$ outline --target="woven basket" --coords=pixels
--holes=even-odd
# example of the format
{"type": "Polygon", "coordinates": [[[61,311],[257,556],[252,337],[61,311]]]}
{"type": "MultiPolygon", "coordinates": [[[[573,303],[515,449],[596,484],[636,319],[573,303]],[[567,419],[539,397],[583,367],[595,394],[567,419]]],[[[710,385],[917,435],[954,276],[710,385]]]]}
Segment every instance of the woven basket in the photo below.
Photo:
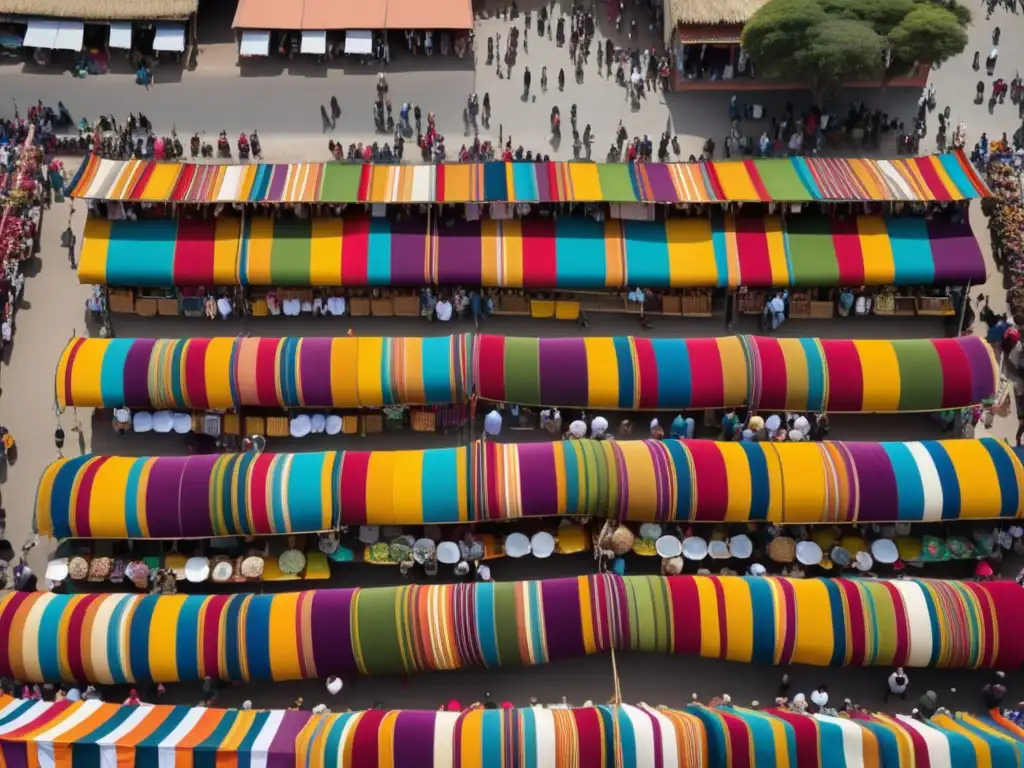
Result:
{"type": "Polygon", "coordinates": [[[611,535],[609,539],[609,548],[617,555],[622,555],[632,550],[635,542],[635,536],[632,531],[624,526],[619,526],[611,535]]]}
{"type": "Polygon", "coordinates": [[[791,563],[795,560],[796,543],[792,538],[786,537],[779,537],[772,540],[768,547],[768,554],[770,559],[775,562],[786,563],[791,563]]]}

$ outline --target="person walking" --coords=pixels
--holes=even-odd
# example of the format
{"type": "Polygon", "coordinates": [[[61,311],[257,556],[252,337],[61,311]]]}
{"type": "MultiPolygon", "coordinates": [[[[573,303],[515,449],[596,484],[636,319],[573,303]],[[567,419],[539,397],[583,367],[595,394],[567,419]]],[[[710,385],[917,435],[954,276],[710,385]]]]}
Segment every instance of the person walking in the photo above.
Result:
{"type": "Polygon", "coordinates": [[[523,84],[524,82],[524,92],[523,97],[525,101],[529,96],[531,81],[531,75],[530,71],[527,66],[524,71],[523,84]]]}
{"type": "Polygon", "coordinates": [[[903,668],[899,666],[894,672],[889,675],[887,682],[887,688],[882,702],[887,702],[890,696],[894,696],[906,701],[906,694],[909,684],[909,680],[903,668]]]}

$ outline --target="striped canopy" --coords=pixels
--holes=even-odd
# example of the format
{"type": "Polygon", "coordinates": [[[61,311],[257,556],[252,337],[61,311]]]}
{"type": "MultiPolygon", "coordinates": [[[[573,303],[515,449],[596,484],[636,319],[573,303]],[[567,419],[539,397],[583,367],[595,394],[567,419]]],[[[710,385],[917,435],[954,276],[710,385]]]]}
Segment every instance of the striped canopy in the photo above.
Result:
{"type": "Polygon", "coordinates": [[[876,714],[845,718],[800,714],[775,709],[755,710],[731,706],[709,707],[693,704],[680,711],[643,704],[573,708],[476,709],[463,712],[400,710],[374,710],[318,715],[302,711],[253,711],[156,705],[127,706],[96,701],[38,702],[4,697],[0,697],[0,758],[10,768],[85,768],[93,764],[161,768],[169,757],[200,766],[206,763],[268,768],[305,764],[322,768],[415,766],[446,768],[474,765],[502,768],[546,768],[553,765],[577,765],[583,768],[766,768],[797,764],[807,768],[910,768],[915,765],[954,765],[966,768],[1020,765],[1024,756],[1024,735],[990,725],[991,717],[940,714],[925,722],[899,715],[876,714]]]}
{"type": "Polygon", "coordinates": [[[511,338],[484,334],[473,338],[473,384],[480,399],[531,405],[628,410],[693,409],[751,406],[763,410],[862,412],[933,411],[976,404],[995,395],[998,378],[997,366],[989,345],[981,338],[970,336],[938,340],[860,341],[740,336],[712,339],[652,339],[633,337],[511,338]]]}
{"type": "Polygon", "coordinates": [[[489,667],[538,665],[615,649],[680,654],[777,665],[987,668],[1014,669],[1024,661],[1024,592],[1015,582],[895,581],[692,576],[669,577],[604,575],[536,581],[320,590],[282,594],[197,596],[85,595],[14,592],[0,598],[0,675],[28,682],[62,680],[106,684],[200,680],[205,676],[236,681],[309,679],[489,667]]]}
{"type": "Polygon", "coordinates": [[[476,443],[468,447],[409,451],[361,451],[289,454],[245,454],[136,458],[86,456],[60,459],[47,466],[38,485],[34,523],[36,532],[60,538],[203,538],[211,536],[312,532],[360,524],[414,525],[586,514],[635,521],[820,523],[931,522],[964,519],[1015,519],[1024,516],[1024,469],[1019,452],[995,438],[915,443],[745,443],[702,441],[566,441],[522,444],[476,443]]]}
{"type": "Polygon", "coordinates": [[[332,338],[260,338],[246,337],[174,340],[73,338],[60,356],[56,374],[58,406],[154,408],[219,410],[250,406],[293,408],[344,408],[463,403],[470,395],[467,379],[467,334],[446,337],[418,338],[346,337],[332,338]]]}
{"type": "Polygon", "coordinates": [[[639,285],[647,288],[902,285],[950,285],[985,282],[985,263],[969,224],[910,217],[865,216],[832,220],[809,213],[790,217],[784,225],[779,217],[743,217],[715,212],[711,217],[678,218],[660,222],[582,219],[483,221],[448,226],[436,223],[355,217],[285,220],[263,217],[240,219],[168,219],[111,221],[91,216],[87,221],[78,270],[80,282],[126,286],[252,285],[257,286],[393,286],[451,285],[546,289],[617,289],[639,285]],[[141,249],[148,258],[136,258],[141,249]]]}
{"type": "Polygon", "coordinates": [[[333,163],[210,165],[107,160],[89,154],[66,187],[68,196],[79,198],[133,201],[292,203],[393,203],[538,202],[681,203],[845,200],[852,201],[945,201],[970,199],[991,194],[962,151],[926,157],[888,160],[816,158],[794,158],[694,163],[661,163],[505,162],[401,166],[333,163]]]}

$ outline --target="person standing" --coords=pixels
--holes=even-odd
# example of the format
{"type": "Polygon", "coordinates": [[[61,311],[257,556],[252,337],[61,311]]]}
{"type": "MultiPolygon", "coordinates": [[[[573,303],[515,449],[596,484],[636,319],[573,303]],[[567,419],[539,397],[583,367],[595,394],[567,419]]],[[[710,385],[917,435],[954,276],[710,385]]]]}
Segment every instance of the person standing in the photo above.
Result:
{"type": "Polygon", "coordinates": [[[528,67],[526,67],[524,73],[523,81],[524,85],[524,92],[523,96],[524,100],[529,97],[530,88],[531,82],[531,75],[530,71],[528,67]]]}
{"type": "Polygon", "coordinates": [[[894,672],[889,675],[887,682],[887,688],[883,700],[886,703],[891,695],[897,697],[902,700],[906,700],[906,694],[909,684],[909,680],[903,668],[899,666],[894,672]]]}

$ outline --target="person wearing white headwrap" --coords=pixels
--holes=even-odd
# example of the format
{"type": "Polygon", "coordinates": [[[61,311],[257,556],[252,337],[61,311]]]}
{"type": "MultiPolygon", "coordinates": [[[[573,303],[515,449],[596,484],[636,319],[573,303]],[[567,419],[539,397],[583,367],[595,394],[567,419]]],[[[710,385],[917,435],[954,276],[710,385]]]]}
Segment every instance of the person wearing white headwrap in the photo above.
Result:
{"type": "Polygon", "coordinates": [[[327,691],[332,695],[337,695],[342,690],[343,686],[342,680],[336,676],[330,676],[326,682],[327,691]]]}
{"type": "Polygon", "coordinates": [[[490,436],[496,436],[500,434],[502,426],[502,417],[499,411],[494,409],[487,414],[484,421],[484,432],[490,436]]]}
{"type": "Polygon", "coordinates": [[[250,711],[252,708],[252,704],[251,700],[244,700],[240,708],[244,711],[250,711]]]}
{"type": "Polygon", "coordinates": [[[605,434],[609,426],[608,422],[604,417],[598,416],[591,421],[591,435],[593,438],[597,438],[605,434]]]}
{"type": "Polygon", "coordinates": [[[762,564],[758,563],[752,563],[749,569],[749,573],[751,576],[760,577],[766,575],[767,569],[762,564]]]}
{"type": "Polygon", "coordinates": [[[575,420],[569,424],[569,433],[571,437],[581,439],[585,437],[587,432],[587,425],[581,420],[575,420]]]}
{"type": "Polygon", "coordinates": [[[663,439],[665,434],[660,424],[659,420],[656,418],[650,422],[650,437],[653,439],[663,439]]]}
{"type": "Polygon", "coordinates": [[[801,415],[796,418],[794,422],[794,429],[799,430],[805,438],[809,435],[811,427],[809,420],[804,416],[801,415]]]}
{"type": "Polygon", "coordinates": [[[743,430],[742,435],[742,441],[747,442],[752,442],[754,437],[754,432],[750,428],[743,430]]]}
{"type": "Polygon", "coordinates": [[[797,429],[793,429],[788,432],[788,437],[789,441],[798,442],[804,440],[805,434],[797,429]]]}

